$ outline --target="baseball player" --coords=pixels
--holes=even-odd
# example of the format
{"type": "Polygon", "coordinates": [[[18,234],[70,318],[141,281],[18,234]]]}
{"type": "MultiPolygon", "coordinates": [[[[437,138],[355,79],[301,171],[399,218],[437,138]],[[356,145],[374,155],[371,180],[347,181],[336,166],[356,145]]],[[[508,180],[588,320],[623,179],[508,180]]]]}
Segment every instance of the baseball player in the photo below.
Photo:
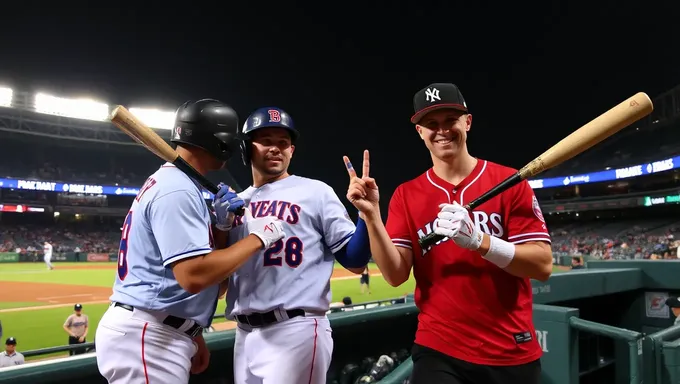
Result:
{"type": "Polygon", "coordinates": [[[524,181],[469,212],[463,206],[515,173],[513,169],[471,156],[468,152],[466,141],[473,120],[460,91],[455,84],[435,83],[417,92],[414,97],[415,113],[411,119],[421,139],[430,152],[434,166],[420,176],[400,185],[391,197],[387,222],[384,227],[378,206],[379,196],[376,181],[368,175],[369,153],[364,153],[364,174],[358,178],[345,156],[351,178],[347,196],[365,219],[369,231],[372,255],[387,282],[396,287],[408,280],[412,267],[416,281],[415,301],[420,310],[413,354],[412,383],[481,383],[490,384],[511,383],[538,384],[541,370],[540,359],[542,353],[536,338],[532,317],[532,290],[530,278],[546,281],[552,272],[552,256],[549,233],[538,203],[528,182],[524,181]],[[434,231],[446,238],[426,249],[421,249],[417,240],[434,231]]]}
{"type": "Polygon", "coordinates": [[[45,241],[43,250],[44,252],[44,262],[46,263],[48,270],[52,270],[55,268],[54,267],[51,262],[52,255],[53,251],[53,246],[47,241],[45,241]]]}
{"type": "Polygon", "coordinates": [[[17,343],[15,337],[9,337],[6,341],[5,345],[6,345],[5,351],[0,354],[0,368],[6,367],[10,367],[24,364],[25,360],[24,355],[16,351],[16,345],[17,343]]]}
{"type": "MultiPolygon", "coordinates": [[[[249,220],[243,229],[248,235],[240,241],[223,250],[236,210],[244,204],[229,187],[222,184],[210,207],[205,201],[200,186],[174,165],[166,163],[146,180],[136,197],[124,222],[111,304],[99,323],[95,337],[98,369],[109,383],[187,383],[191,373],[200,373],[208,366],[209,354],[202,335],[203,329],[210,326],[220,294],[226,289],[225,279],[251,256],[285,236],[278,218],[268,217],[249,220]],[[214,230],[210,210],[214,210],[214,230]]],[[[238,116],[232,108],[218,100],[205,99],[194,102],[187,102],[178,109],[171,141],[177,145],[177,154],[200,173],[221,169],[234,151],[238,150],[238,116]]]]}
{"type": "MultiPolygon", "coordinates": [[[[234,348],[234,378],[236,384],[256,383],[297,384],[302,383],[321,384],[326,382],[326,374],[330,364],[333,345],[330,323],[326,316],[331,300],[330,282],[335,260],[353,273],[360,274],[370,257],[366,225],[361,220],[355,225],[332,188],[323,182],[290,174],[288,169],[299,134],[290,116],[278,107],[258,109],[248,117],[243,128],[242,152],[244,163],[251,166],[254,184],[239,194],[249,206],[255,218],[276,217],[282,220],[286,236],[248,261],[236,271],[229,281],[226,316],[238,323],[234,348]]],[[[238,218],[230,234],[232,242],[247,236],[248,216],[241,222],[238,218]]]]}

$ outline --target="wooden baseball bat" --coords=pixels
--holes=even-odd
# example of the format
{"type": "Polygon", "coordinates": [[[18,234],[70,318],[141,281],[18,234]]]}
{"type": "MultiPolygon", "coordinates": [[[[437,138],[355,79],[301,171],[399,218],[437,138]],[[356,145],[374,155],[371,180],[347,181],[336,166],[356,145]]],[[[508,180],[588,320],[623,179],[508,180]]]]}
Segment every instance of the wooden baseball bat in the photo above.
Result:
{"type": "MultiPolygon", "coordinates": [[[[640,91],[581,127],[540,155],[523,167],[515,174],[509,177],[465,206],[466,209],[471,210],[517,184],[546,170],[554,167],[566,161],[583,152],[641,118],[650,114],[653,110],[653,103],[646,93],[640,91]]],[[[444,238],[433,232],[418,240],[422,250],[426,249],[444,238]]]]}
{"type": "MultiPolygon", "coordinates": [[[[154,131],[143,123],[122,105],[118,105],[111,114],[110,121],[117,127],[125,133],[164,161],[170,162],[187,175],[195,180],[209,191],[214,194],[218,192],[219,188],[185,161],[177,152],[154,131]]],[[[243,208],[240,208],[236,214],[243,215],[243,208]]]]}

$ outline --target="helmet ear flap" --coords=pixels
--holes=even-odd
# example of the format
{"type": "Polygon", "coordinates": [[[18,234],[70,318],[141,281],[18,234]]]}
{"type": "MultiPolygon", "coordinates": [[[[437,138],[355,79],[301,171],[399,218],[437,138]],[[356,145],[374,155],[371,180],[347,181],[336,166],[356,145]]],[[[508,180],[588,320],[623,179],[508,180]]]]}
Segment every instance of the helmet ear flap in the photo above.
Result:
{"type": "Polygon", "coordinates": [[[239,144],[240,145],[242,161],[245,166],[249,166],[250,165],[251,153],[251,148],[252,144],[248,137],[243,137],[239,144]]]}

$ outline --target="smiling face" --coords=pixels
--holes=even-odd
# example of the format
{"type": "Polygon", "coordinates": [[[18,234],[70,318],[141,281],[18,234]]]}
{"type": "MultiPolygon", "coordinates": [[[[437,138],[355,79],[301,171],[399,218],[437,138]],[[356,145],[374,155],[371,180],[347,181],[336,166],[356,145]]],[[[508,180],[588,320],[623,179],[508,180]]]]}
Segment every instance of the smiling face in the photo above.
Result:
{"type": "Polygon", "coordinates": [[[253,131],[252,144],[252,154],[251,161],[254,169],[267,178],[273,178],[282,175],[287,172],[295,148],[291,141],[291,137],[289,133],[286,129],[278,128],[264,128],[253,131]]]}
{"type": "Polygon", "coordinates": [[[466,151],[467,133],[471,128],[472,115],[453,109],[443,109],[428,113],[421,119],[416,128],[421,138],[434,157],[445,161],[455,159],[458,154],[466,151]]]}

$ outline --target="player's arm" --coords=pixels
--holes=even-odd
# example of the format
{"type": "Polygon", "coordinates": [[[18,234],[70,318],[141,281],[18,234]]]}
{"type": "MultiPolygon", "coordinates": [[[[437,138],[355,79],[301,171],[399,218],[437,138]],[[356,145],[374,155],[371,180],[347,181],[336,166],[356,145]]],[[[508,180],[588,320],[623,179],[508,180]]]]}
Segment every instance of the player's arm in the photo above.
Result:
{"type": "Polygon", "coordinates": [[[64,324],[63,323],[63,328],[65,331],[69,336],[73,336],[73,335],[70,329],[71,323],[71,318],[70,316],[64,324]]]}
{"type": "Polygon", "coordinates": [[[514,254],[508,264],[503,269],[512,275],[523,278],[530,278],[542,281],[548,280],[552,272],[553,259],[551,245],[551,239],[539,205],[531,188],[527,181],[524,181],[510,190],[510,210],[508,220],[508,241],[496,238],[491,239],[488,235],[484,236],[479,252],[487,259],[489,249],[498,252],[506,252],[508,255],[514,247],[514,254]]]}
{"type": "Polygon", "coordinates": [[[365,149],[364,154],[361,179],[358,177],[348,157],[343,158],[350,180],[347,196],[348,200],[360,211],[360,218],[364,220],[368,234],[371,254],[386,281],[395,288],[408,280],[413,262],[413,255],[406,217],[405,205],[401,196],[401,187],[397,188],[390,202],[390,211],[388,219],[388,230],[383,224],[380,212],[378,186],[374,179],[369,176],[370,170],[370,163],[369,152],[365,149]]]}
{"type": "MultiPolygon", "coordinates": [[[[391,236],[383,223],[380,210],[366,214],[362,213],[368,230],[371,254],[381,273],[383,278],[393,287],[398,287],[409,279],[413,263],[413,253],[409,238],[403,235],[391,236]]],[[[401,226],[397,215],[393,215],[394,207],[391,201],[388,215],[387,226],[393,228],[401,226]]]]}
{"type": "Polygon", "coordinates": [[[263,247],[263,243],[257,235],[250,235],[225,249],[213,250],[210,239],[210,223],[206,222],[204,214],[205,207],[203,202],[190,191],[178,190],[162,196],[152,202],[149,209],[149,213],[152,230],[161,253],[164,266],[170,266],[177,281],[183,289],[194,294],[221,282],[229,276],[249,258],[263,247]]]}
{"type": "Polygon", "coordinates": [[[324,185],[322,189],[318,207],[320,214],[320,223],[324,240],[338,262],[346,269],[356,274],[360,274],[368,263],[371,256],[366,225],[363,219],[359,218],[356,225],[350,219],[346,209],[330,186],[324,185]]]}
{"type": "Polygon", "coordinates": [[[387,225],[384,225],[379,207],[360,213],[367,225],[371,254],[383,277],[391,286],[398,287],[409,279],[413,263],[413,255],[405,207],[401,185],[395,191],[390,200],[388,214],[387,225]]]}

